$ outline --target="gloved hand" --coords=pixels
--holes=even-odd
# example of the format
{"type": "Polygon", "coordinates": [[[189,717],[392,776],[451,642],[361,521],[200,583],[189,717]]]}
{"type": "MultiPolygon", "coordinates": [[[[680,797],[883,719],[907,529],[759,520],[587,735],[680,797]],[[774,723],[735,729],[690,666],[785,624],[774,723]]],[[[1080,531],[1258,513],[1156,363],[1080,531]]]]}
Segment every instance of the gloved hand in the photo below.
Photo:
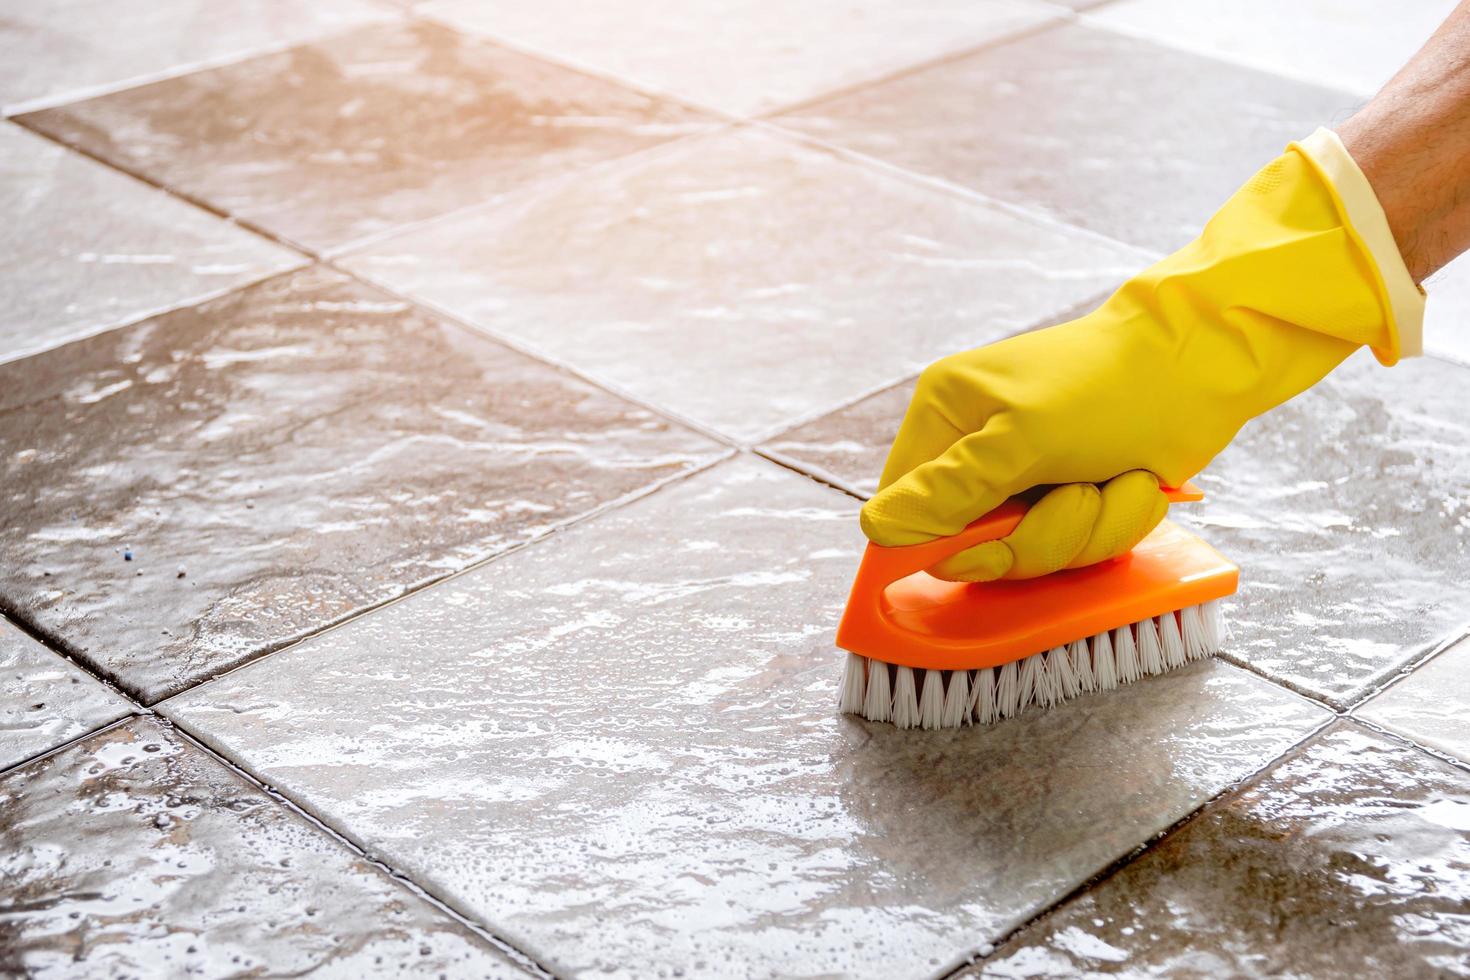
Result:
{"type": "Polygon", "coordinates": [[[1363,343],[1386,365],[1421,349],[1423,294],[1410,278],[1371,186],[1333,133],[1320,130],[1266,166],[1228,200],[1195,241],[1131,279],[1089,316],[942,359],[923,372],[882,474],[879,492],[862,508],[862,529],[878,545],[908,545],[955,533],[1011,496],[1042,485],[1061,484],[1039,500],[1009,538],[972,548],[930,570],[944,578],[973,581],[1032,577],[1124,554],[1161,520],[1167,509],[1158,481],[1175,486],[1199,472],[1249,420],[1312,386],[1363,343]]]}

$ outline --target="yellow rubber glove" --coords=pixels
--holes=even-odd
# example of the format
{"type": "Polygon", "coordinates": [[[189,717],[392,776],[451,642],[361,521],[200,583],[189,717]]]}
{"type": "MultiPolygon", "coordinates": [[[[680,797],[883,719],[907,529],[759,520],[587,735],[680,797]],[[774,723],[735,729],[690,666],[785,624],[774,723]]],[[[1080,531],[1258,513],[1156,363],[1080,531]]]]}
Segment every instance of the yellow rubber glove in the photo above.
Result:
{"type": "Polygon", "coordinates": [[[1196,240],[1128,281],[1091,315],[940,360],[923,373],[886,464],[878,492],[862,509],[862,527],[871,540],[887,546],[908,545],[955,533],[1011,496],[1044,485],[1062,484],[1039,499],[1011,537],[965,551],[930,571],[950,579],[1027,578],[1124,554],[1161,520],[1167,508],[1158,480],[1174,486],[1195,475],[1226,445],[1245,422],[1312,386],[1362,344],[1370,344],[1384,365],[1420,351],[1424,297],[1407,272],[1372,188],[1334,133],[1321,129],[1267,165],[1227,201],[1196,240]]]}

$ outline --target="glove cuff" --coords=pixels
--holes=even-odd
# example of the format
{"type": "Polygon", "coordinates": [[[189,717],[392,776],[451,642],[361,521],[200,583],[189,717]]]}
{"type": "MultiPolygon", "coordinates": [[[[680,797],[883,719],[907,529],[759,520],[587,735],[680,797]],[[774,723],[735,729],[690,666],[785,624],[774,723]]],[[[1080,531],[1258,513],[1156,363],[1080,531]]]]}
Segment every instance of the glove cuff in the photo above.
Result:
{"type": "Polygon", "coordinates": [[[1402,357],[1421,356],[1425,294],[1410,275],[1392,234],[1386,215],[1370,183],[1335,132],[1320,128],[1304,140],[1290,144],[1288,149],[1300,152],[1322,176],[1331,193],[1348,230],[1371,261],[1377,276],[1377,285],[1389,311],[1388,325],[1389,341],[1388,346],[1373,346],[1373,352],[1382,365],[1391,366],[1402,357]]]}

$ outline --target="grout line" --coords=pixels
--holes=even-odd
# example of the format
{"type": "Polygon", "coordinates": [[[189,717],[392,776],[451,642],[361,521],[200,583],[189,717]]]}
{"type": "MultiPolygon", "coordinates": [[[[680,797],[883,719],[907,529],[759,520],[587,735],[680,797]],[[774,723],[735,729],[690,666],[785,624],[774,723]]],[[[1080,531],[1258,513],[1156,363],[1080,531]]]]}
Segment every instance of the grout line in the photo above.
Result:
{"type": "Polygon", "coordinates": [[[0,614],[7,623],[54,655],[64,660],[102,686],[110,693],[127,703],[135,713],[149,713],[149,707],[122,689],[108,676],[65,649],[65,645],[51,638],[47,632],[37,628],[22,616],[20,610],[0,593],[0,614]]]}
{"type": "Polygon", "coordinates": [[[1280,752],[1233,781],[1164,829],[1156,833],[1017,925],[978,947],[970,954],[935,974],[935,980],[957,980],[966,969],[988,958],[1018,935],[1107,880],[1127,866],[1147,855],[1216,805],[1223,804],[1237,797],[1267,773],[1339,721],[1340,716],[1334,715],[1313,726],[1280,752]]]}
{"type": "Polygon", "coordinates": [[[1345,721],[1364,729],[1388,738],[1407,747],[1429,756],[1440,762],[1448,764],[1470,774],[1470,762],[1435,748],[1421,744],[1409,736],[1375,722],[1349,715],[1345,721]]]}
{"type": "Polygon", "coordinates": [[[298,636],[292,637],[152,702],[150,707],[162,707],[172,700],[190,695],[221,679],[345,627],[360,619],[414,597],[421,593],[477,571],[487,566],[552,538],[558,534],[652,495],[667,487],[687,480],[737,456],[737,450],[727,448],[702,461],[554,525],[534,537],[517,542],[506,548],[481,555],[466,566],[440,576],[417,583],[401,593],[351,611],[340,618],[318,626],[298,636]]]}
{"type": "Polygon", "coordinates": [[[147,708],[139,709],[50,747],[33,754],[12,765],[0,768],[0,780],[3,780],[25,767],[42,761],[61,753],[94,736],[108,731],[139,717],[154,716],[154,712],[147,708]]]}
{"type": "Polygon", "coordinates": [[[387,2],[371,2],[378,12],[348,22],[344,25],[322,25],[319,30],[308,30],[297,38],[275,40],[198,61],[178,63],[169,67],[124,78],[40,96],[0,107],[0,116],[9,119],[25,114],[45,111],[104,97],[201,72],[214,70],[245,62],[254,58],[282,53],[296,47],[327,42],[366,27],[407,21],[407,17],[403,9],[387,2]]]}
{"type": "Polygon", "coordinates": [[[1037,36],[1061,26],[1079,22],[1079,12],[1067,6],[1042,0],[1027,0],[1025,7],[1050,15],[1039,20],[1003,29],[978,41],[890,71],[883,74],[851,83],[752,114],[748,118],[764,122],[776,116],[807,110],[830,101],[835,101],[869,89],[893,82],[981,54],[987,51],[1037,36]]]}
{"type": "Polygon", "coordinates": [[[167,716],[158,716],[159,723],[176,732],[184,741],[222,765],[235,775],[354,855],[371,864],[393,881],[476,935],[513,962],[533,975],[545,978],[555,978],[554,974],[535,958],[481,924],[468,914],[367,850],[350,836],[276,789],[252,772],[230,759],[184,725],[167,716]]]}
{"type": "Polygon", "coordinates": [[[1345,713],[1352,714],[1391,688],[1404,681],[1431,660],[1470,637],[1470,622],[1458,627],[1444,639],[1430,642],[1417,652],[1387,672],[1370,679],[1351,697],[1345,700],[1345,713]]]}

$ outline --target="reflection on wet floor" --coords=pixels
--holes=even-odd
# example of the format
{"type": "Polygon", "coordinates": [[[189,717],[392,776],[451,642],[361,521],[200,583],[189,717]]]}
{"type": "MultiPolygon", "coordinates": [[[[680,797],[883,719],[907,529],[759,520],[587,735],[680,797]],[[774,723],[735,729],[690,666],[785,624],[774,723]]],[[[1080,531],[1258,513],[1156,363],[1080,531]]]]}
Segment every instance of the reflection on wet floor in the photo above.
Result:
{"type": "Polygon", "coordinates": [[[835,715],[835,626],[861,546],[856,499],[871,494],[918,369],[940,355],[1081,314],[1154,255],[1193,235],[1200,218],[1285,141],[1339,120],[1450,0],[1407,12],[1362,0],[1326,5],[1245,3],[1274,29],[1240,36],[1222,0],[1170,6],[1154,0],[960,0],[590,4],[504,1],[56,0],[0,16],[0,441],[0,899],[0,973],[675,976],[1191,975],[1470,975],[1469,669],[1470,577],[1470,265],[1458,262],[1429,284],[1427,346],[1449,356],[1383,369],[1365,356],[1245,432],[1201,478],[1210,500],[1174,511],[1244,568],[1225,657],[985,729],[908,733],[835,715]]]}

